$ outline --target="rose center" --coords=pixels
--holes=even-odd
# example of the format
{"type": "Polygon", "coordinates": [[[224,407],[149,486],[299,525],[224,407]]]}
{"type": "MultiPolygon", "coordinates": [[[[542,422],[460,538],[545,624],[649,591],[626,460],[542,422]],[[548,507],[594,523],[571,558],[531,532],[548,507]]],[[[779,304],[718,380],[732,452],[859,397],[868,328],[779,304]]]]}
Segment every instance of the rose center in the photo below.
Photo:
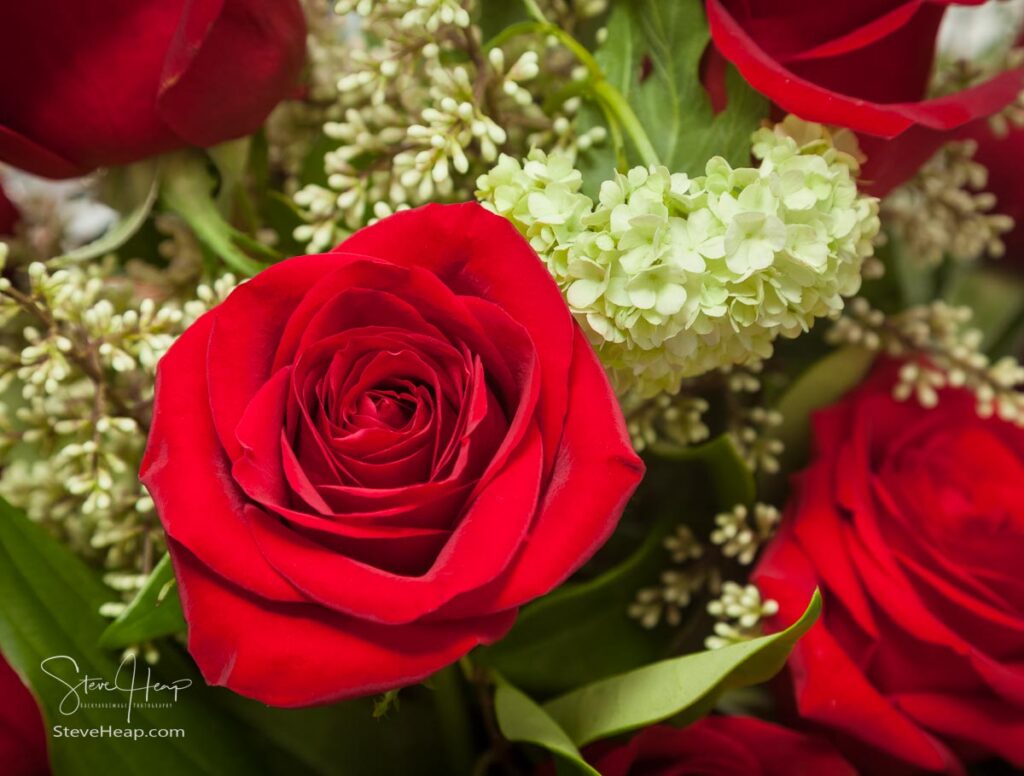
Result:
{"type": "Polygon", "coordinates": [[[357,402],[356,412],[353,417],[356,425],[365,425],[359,421],[376,425],[380,425],[396,430],[405,427],[411,419],[416,409],[416,400],[407,394],[400,394],[391,390],[372,390],[362,395],[357,402]]]}

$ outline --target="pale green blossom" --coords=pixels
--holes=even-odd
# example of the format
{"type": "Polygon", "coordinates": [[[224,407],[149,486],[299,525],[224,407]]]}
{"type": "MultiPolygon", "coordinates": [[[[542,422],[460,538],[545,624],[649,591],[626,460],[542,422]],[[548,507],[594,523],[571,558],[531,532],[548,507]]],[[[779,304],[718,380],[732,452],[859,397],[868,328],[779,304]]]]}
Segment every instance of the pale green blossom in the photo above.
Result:
{"type": "Polygon", "coordinates": [[[704,176],[692,179],[663,167],[635,168],[602,184],[596,203],[581,192],[582,179],[567,157],[534,151],[522,162],[505,155],[478,183],[478,196],[485,205],[513,221],[543,258],[620,390],[636,389],[643,395],[677,390],[683,378],[771,355],[776,336],[794,337],[810,328],[815,318],[834,315],[842,309],[842,298],[859,290],[861,264],[872,252],[872,241],[879,228],[876,200],[857,194],[855,157],[836,148],[823,128],[791,120],[754,134],[753,154],[762,162],[758,168],[734,168],[719,156],[708,161],[704,176]]]}

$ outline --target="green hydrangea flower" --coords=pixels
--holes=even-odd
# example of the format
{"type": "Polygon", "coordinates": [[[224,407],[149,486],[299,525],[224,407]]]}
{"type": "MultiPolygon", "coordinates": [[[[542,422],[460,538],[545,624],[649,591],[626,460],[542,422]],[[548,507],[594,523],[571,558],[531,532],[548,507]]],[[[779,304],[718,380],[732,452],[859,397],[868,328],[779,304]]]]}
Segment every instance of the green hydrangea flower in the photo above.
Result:
{"type": "Polygon", "coordinates": [[[815,318],[836,314],[843,306],[842,298],[858,292],[862,262],[870,255],[879,226],[877,200],[858,194],[854,180],[859,166],[854,156],[837,149],[823,127],[790,119],[771,129],[761,129],[753,135],[753,153],[761,162],[758,168],[733,168],[719,156],[708,161],[704,176],[692,179],[662,167],[635,168],[602,184],[597,203],[581,193],[582,178],[569,159],[533,151],[523,163],[504,155],[493,170],[478,180],[478,197],[488,207],[513,221],[543,258],[621,391],[634,390],[645,396],[678,390],[682,378],[770,356],[777,336],[795,337],[810,328],[815,318]]]}

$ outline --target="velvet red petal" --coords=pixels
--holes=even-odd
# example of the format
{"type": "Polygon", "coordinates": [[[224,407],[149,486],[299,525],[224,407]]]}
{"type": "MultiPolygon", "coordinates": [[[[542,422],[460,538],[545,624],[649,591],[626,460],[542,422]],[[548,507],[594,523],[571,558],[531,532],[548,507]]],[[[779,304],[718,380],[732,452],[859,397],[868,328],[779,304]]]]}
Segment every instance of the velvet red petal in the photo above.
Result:
{"type": "Polygon", "coordinates": [[[539,511],[521,551],[507,572],[485,588],[469,594],[437,614],[443,617],[453,617],[469,611],[494,611],[517,606],[554,588],[588,560],[614,530],[625,506],[644,473],[644,465],[634,451],[621,420],[621,409],[597,358],[582,332],[576,327],[573,355],[569,371],[574,400],[570,405],[564,429],[539,511]],[[614,418],[616,422],[594,422],[598,419],[614,418]]]}
{"type": "Polygon", "coordinates": [[[35,698],[4,658],[0,654],[0,761],[3,765],[5,776],[43,776],[50,773],[46,745],[46,737],[43,720],[35,698]]]}
{"type": "Polygon", "coordinates": [[[230,475],[230,464],[218,441],[208,405],[205,369],[208,342],[219,307],[199,319],[179,338],[160,362],[157,373],[153,420],[139,476],[154,499],[166,532],[218,573],[244,588],[270,599],[298,601],[304,598],[264,560],[250,534],[244,514],[245,498],[230,475]]]}
{"type": "Polygon", "coordinates": [[[564,375],[572,353],[574,324],[556,284],[539,258],[523,237],[508,220],[491,213],[476,203],[454,205],[431,205],[397,213],[384,222],[359,230],[338,249],[375,256],[401,266],[416,266],[434,273],[457,294],[480,297],[493,303],[532,334],[543,377],[538,419],[546,448],[545,470],[549,470],[568,404],[569,383],[557,375],[564,375]]]}
{"type": "Polygon", "coordinates": [[[720,0],[707,0],[706,5],[712,37],[720,52],[736,66],[751,85],[784,109],[804,119],[842,126],[859,132],[891,138],[917,125],[939,130],[950,130],[994,113],[1014,100],[1024,84],[1024,70],[1007,71],[980,85],[950,96],[918,102],[880,103],[832,91],[794,73],[768,54],[747,32],[720,0]]]}
{"type": "Polygon", "coordinates": [[[504,635],[514,620],[514,611],[440,626],[417,624],[398,626],[378,625],[346,616],[309,604],[277,604],[262,600],[218,577],[186,550],[172,546],[172,555],[186,619],[189,624],[189,650],[207,681],[274,706],[292,707],[343,700],[416,683],[454,661],[479,644],[490,643],[504,635]]]}
{"type": "Polygon", "coordinates": [[[540,484],[542,447],[539,433],[533,427],[505,467],[467,509],[438,558],[427,572],[415,577],[400,575],[361,563],[292,531],[270,516],[251,510],[248,516],[252,532],[269,562],[298,588],[326,607],[372,621],[393,624],[409,623],[433,612],[457,595],[481,587],[503,571],[521,543],[535,510],[540,484]]]}
{"type": "Polygon", "coordinates": [[[164,60],[156,102],[160,116],[179,138],[192,145],[209,146],[256,131],[276,104],[296,86],[305,57],[306,28],[304,15],[299,0],[187,0],[179,25],[164,60]]]}
{"type": "Polygon", "coordinates": [[[299,300],[326,275],[345,261],[331,255],[314,255],[293,258],[272,266],[234,290],[217,309],[217,321],[210,339],[209,354],[205,367],[208,372],[210,404],[219,439],[230,458],[236,459],[242,452],[235,436],[235,429],[251,399],[270,376],[274,352],[288,319],[299,300]]]}

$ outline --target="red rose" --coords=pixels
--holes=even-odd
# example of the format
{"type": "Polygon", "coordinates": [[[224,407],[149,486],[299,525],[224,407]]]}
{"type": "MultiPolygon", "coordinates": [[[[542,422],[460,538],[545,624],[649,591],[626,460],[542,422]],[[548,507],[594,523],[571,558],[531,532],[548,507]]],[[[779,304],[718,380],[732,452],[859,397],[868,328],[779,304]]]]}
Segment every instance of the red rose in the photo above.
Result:
{"type": "Polygon", "coordinates": [[[983,84],[943,98],[926,99],[940,22],[948,4],[976,5],[981,0],[865,0],[855,3],[825,3],[815,0],[705,0],[714,45],[754,87],[784,110],[807,120],[845,127],[859,134],[869,161],[863,175],[871,192],[880,195],[907,178],[950,137],[950,131],[994,113],[1013,101],[1024,86],[1024,69],[1006,72],[983,84]],[[870,137],[899,138],[899,142],[880,142],[870,137]]]}
{"type": "Polygon", "coordinates": [[[0,654],[0,765],[5,776],[40,776],[50,773],[43,722],[35,699],[14,671],[0,654]]]}
{"type": "Polygon", "coordinates": [[[595,745],[587,748],[585,756],[603,776],[855,776],[855,770],[826,742],[774,724],[747,717],[731,716],[712,716],[681,729],[663,725],[646,728],[622,746],[595,745]]]}
{"type": "Polygon", "coordinates": [[[1004,213],[1015,220],[1015,228],[1003,238],[1006,248],[1006,260],[1018,267],[1024,266],[1024,190],[1021,185],[1024,175],[1024,128],[1011,128],[1005,135],[997,135],[987,123],[979,123],[969,134],[977,143],[977,151],[974,158],[988,169],[988,180],[985,190],[995,195],[996,203],[993,212],[1004,213]]]}
{"type": "Polygon", "coordinates": [[[189,648],[208,681],[275,705],[302,705],[362,695],[415,682],[508,630],[521,604],[552,589],[583,563],[608,537],[644,469],[631,447],[615,397],[592,350],[541,262],[512,225],[475,204],[427,207],[395,215],[356,234],[331,253],[290,259],[259,274],[185,332],[159,365],[152,429],[142,471],[166,529],[189,625],[189,648]]]}
{"type": "Polygon", "coordinates": [[[816,454],[809,468],[800,475],[780,535],[773,541],[752,577],[766,596],[779,601],[778,627],[797,618],[814,586],[820,586],[824,596],[823,617],[796,646],[789,663],[797,708],[803,717],[835,729],[842,737],[919,768],[957,772],[961,768],[954,752],[967,759],[996,755],[1024,766],[1024,582],[1021,575],[1024,541],[1024,430],[1000,420],[978,418],[973,397],[963,390],[945,390],[936,409],[891,398],[898,365],[884,362],[862,386],[814,419],[816,454]]]}
{"type": "Polygon", "coordinates": [[[0,160],[45,177],[60,178],[82,174],[98,166],[123,164],[181,146],[207,146],[255,132],[272,108],[294,86],[305,56],[305,22],[298,0],[106,0],[101,4],[76,0],[52,0],[48,2],[8,2],[0,15],[0,160]]]}

